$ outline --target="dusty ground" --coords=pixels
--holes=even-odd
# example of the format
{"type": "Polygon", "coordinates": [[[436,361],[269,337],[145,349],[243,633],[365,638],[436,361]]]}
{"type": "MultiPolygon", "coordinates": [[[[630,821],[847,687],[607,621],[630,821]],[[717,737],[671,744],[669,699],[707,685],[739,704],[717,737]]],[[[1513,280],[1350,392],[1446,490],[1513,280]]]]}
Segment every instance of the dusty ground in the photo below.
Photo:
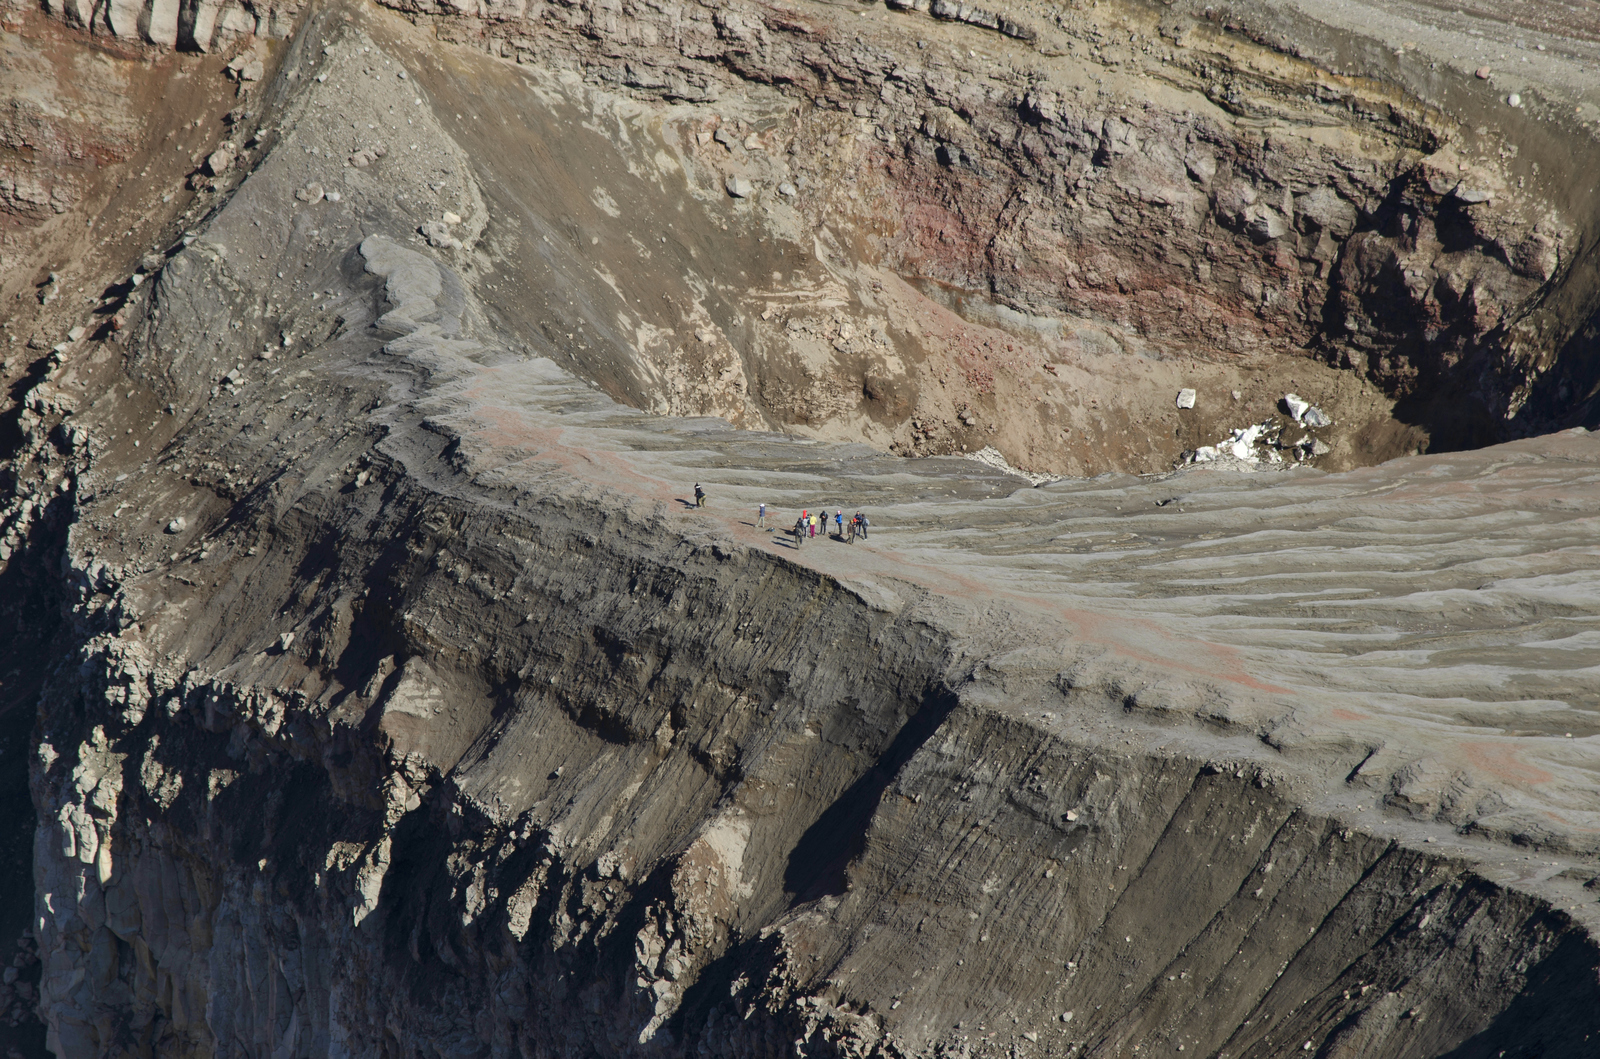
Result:
{"type": "Polygon", "coordinates": [[[0,36],[0,72],[15,89],[7,96],[0,140],[0,170],[32,191],[32,199],[9,198],[0,204],[0,360],[7,389],[75,326],[103,324],[120,290],[145,254],[171,246],[186,225],[203,216],[215,198],[208,179],[198,196],[189,179],[222,141],[256,127],[247,120],[225,122],[230,111],[249,112],[251,99],[221,73],[232,55],[191,55],[111,39],[87,37],[31,8],[7,11],[7,32],[0,36]],[[46,285],[52,271],[60,277],[59,285],[46,285]]]}

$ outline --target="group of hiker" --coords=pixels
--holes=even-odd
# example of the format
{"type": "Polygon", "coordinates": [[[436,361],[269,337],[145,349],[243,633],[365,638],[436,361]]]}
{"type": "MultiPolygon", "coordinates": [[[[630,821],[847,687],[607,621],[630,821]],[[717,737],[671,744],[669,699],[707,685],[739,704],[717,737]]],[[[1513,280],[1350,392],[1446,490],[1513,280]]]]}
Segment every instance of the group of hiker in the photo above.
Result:
{"type": "MultiPolygon", "coordinates": [[[[801,511],[789,533],[793,536],[794,547],[798,548],[808,539],[815,539],[819,531],[826,537],[829,532],[830,517],[825,508],[813,513],[807,509],[801,511]]],[[[834,524],[834,538],[840,541],[852,544],[858,536],[863,539],[867,538],[871,520],[859,510],[847,519],[840,508],[831,517],[834,524]]],[[[767,530],[768,506],[762,502],[757,509],[757,527],[767,530]]],[[[706,495],[700,483],[694,485],[695,507],[700,508],[706,507],[706,495]]]]}
{"type": "MultiPolygon", "coordinates": [[[[790,532],[798,549],[807,539],[815,539],[820,531],[824,536],[828,535],[830,517],[825,509],[813,513],[807,509],[800,512],[790,532]]],[[[847,518],[841,509],[836,509],[832,518],[835,539],[852,544],[858,536],[864,539],[868,536],[870,521],[863,512],[858,511],[847,518]]],[[[763,503],[758,506],[757,522],[758,528],[767,528],[767,505],[763,503]]]]}

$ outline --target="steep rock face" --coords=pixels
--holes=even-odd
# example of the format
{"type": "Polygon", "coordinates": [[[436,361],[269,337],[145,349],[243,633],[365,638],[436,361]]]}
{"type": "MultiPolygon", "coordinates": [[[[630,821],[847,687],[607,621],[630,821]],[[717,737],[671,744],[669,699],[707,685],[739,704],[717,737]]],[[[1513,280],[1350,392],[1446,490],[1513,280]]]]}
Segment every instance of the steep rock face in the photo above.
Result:
{"type": "MultiPolygon", "coordinates": [[[[93,33],[130,41],[203,52],[223,50],[255,36],[271,39],[289,36],[303,6],[297,2],[256,2],[252,0],[47,0],[42,6],[51,17],[93,33]]],[[[259,70],[250,79],[260,79],[259,70]]]]}
{"type": "MultiPolygon", "coordinates": [[[[1583,431],[1456,457],[1407,460],[1347,476],[1190,471],[1175,478],[1056,483],[1040,489],[972,460],[917,460],[621,408],[584,383],[636,355],[600,327],[641,331],[640,276],[732,252],[695,194],[672,198],[670,225],[610,228],[636,201],[622,180],[512,183],[524,141],[478,130],[469,99],[517,100],[530,127],[550,111],[625,131],[634,164],[682,145],[682,181],[727,189],[727,160],[769,153],[692,112],[678,141],[555,76],[514,95],[473,57],[419,50],[391,16],[334,9],[313,18],[259,104],[272,123],[221,180],[222,207],[104,307],[120,326],[62,346],[28,382],[0,525],[0,579],[37,581],[59,612],[31,753],[39,1006],[57,1055],[1122,1055],[1156,1049],[1213,1055],[1589,1055],[1595,1024],[1593,616],[1600,457],[1583,431]],[[751,525],[755,503],[871,512],[865,542],[792,541],[751,525]],[[514,281],[510,231],[549,260],[536,313],[514,281]],[[605,242],[656,253],[623,270],[605,242]],[[679,501],[701,480],[712,507],[679,501]]],[[[713,291],[694,361],[674,400],[743,403],[741,321],[713,291]]],[[[874,334],[792,298],[779,327],[844,355],[874,334]]],[[[751,261],[795,261],[774,247],[690,274],[728,286],[751,261]]],[[[1295,210],[1342,229],[1347,199],[1309,192],[1295,210]]],[[[1241,240],[1283,232],[1240,193],[1241,240]]],[[[930,119],[930,142],[962,142],[954,106],[930,119]]],[[[905,379],[883,367],[876,402],[894,400],[905,379]]],[[[818,240],[847,277],[853,248],[818,240]]],[[[897,287],[869,292],[887,320],[897,287]]]]}
{"type": "Polygon", "coordinates": [[[1113,1055],[1154,1048],[1234,1055],[1586,1054],[1595,1022],[1593,718],[1583,707],[1594,601],[1595,440],[1580,432],[1452,460],[1422,459],[1357,475],[1116,480],[1035,488],[973,461],[911,461],[619,408],[497,323],[515,311],[471,247],[494,231],[469,206],[497,200],[435,106],[408,106],[404,149],[417,160],[378,192],[328,149],[328,106],[361,127],[389,113],[393,37],[326,14],[289,59],[330,75],[275,86],[279,134],[223,209],[128,296],[118,337],[58,354],[34,387],[6,523],[12,564],[58,571],[64,645],[47,677],[32,760],[41,1008],[57,1054],[289,1055],[1113,1055]],[[747,524],[758,499],[792,513],[826,500],[871,511],[868,541],[790,543],[747,524]],[[447,242],[416,230],[420,201],[461,208],[447,242]],[[710,487],[712,507],[689,515],[677,499],[697,477],[710,487]],[[1305,547],[1312,526],[1340,549],[1305,547]]]}
{"type": "MultiPolygon", "coordinates": [[[[577,64],[586,78],[648,95],[713,102],[743,79],[771,85],[817,119],[805,122],[788,148],[797,182],[824,190],[806,214],[850,216],[891,268],[988,294],[1019,310],[1114,322],[1127,342],[1203,359],[1303,349],[1360,372],[1412,406],[1448,449],[1529,431],[1512,425],[1556,347],[1582,332],[1596,311],[1591,256],[1594,196],[1560,177],[1522,176],[1513,136],[1545,140],[1513,110],[1489,115],[1464,71],[1445,86],[1417,60],[1372,79],[1328,71],[1327,60],[1352,44],[1349,35],[1272,8],[1230,16],[1130,6],[1050,15],[1030,48],[1012,47],[996,62],[973,29],[948,30],[916,9],[889,19],[926,19],[919,51],[909,53],[873,20],[841,23],[819,10],[743,6],[548,4],[463,17],[452,8],[396,3],[433,21],[439,35],[522,63],[577,64]],[[1251,24],[1275,21],[1276,35],[1251,34],[1251,24]]],[[[1549,428],[1548,408],[1529,426],[1549,428]]]]}
{"type": "MultiPolygon", "coordinates": [[[[444,39],[538,70],[566,70],[620,98],[668,104],[698,193],[747,202],[793,240],[800,228],[855,272],[806,295],[830,308],[896,273],[1000,305],[1000,334],[904,335],[904,323],[870,305],[850,320],[803,319],[787,330],[731,321],[713,305],[683,321],[653,320],[604,344],[634,347],[624,364],[591,350],[579,367],[615,397],[646,409],[848,436],[907,455],[997,448],[1015,465],[1057,473],[1158,469],[1241,425],[1215,408],[1150,428],[1192,373],[1252,399],[1248,376],[1271,377],[1267,390],[1303,390],[1310,374],[1342,430],[1321,464],[1338,470],[1429,447],[1448,451],[1595,421],[1592,338],[1597,302],[1593,188],[1570,179],[1573,153],[1593,159],[1580,73],[1594,48],[1554,37],[1532,74],[1496,61],[1491,78],[1474,78],[1484,37],[1503,33],[1497,22],[1416,14],[1398,23],[1385,11],[1303,13],[1297,4],[1072,6],[1063,10],[910,4],[845,12],[834,5],[407,4],[391,5],[444,39]],[[1080,405],[1041,399],[1029,371],[1046,362],[1056,377],[1075,359],[1113,387],[1080,405]],[[1297,358],[1308,355],[1339,370],[1324,376],[1297,358]],[[689,324],[693,340],[673,341],[673,324],[689,324]]],[[[50,8],[69,23],[171,25],[181,48],[232,47],[227,32],[284,36],[297,10],[198,4],[113,18],[115,4],[85,15],[50,8]]],[[[18,170],[19,208],[44,209],[49,174],[18,170]]],[[[239,55],[234,76],[261,77],[261,56],[239,55]]]]}

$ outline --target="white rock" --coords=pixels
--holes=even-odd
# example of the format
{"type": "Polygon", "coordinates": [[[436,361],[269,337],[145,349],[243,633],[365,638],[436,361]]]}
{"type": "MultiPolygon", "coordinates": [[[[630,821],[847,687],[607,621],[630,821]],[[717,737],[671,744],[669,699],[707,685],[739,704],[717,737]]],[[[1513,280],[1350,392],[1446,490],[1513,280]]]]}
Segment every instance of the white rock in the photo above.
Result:
{"type": "Polygon", "coordinates": [[[1304,425],[1314,428],[1330,427],[1334,421],[1320,408],[1313,406],[1306,409],[1301,418],[1304,425]]]}
{"type": "Polygon", "coordinates": [[[1178,393],[1176,399],[1176,406],[1180,409],[1191,409],[1195,407],[1197,395],[1196,391],[1191,388],[1182,388],[1178,393]]]}
{"type": "Polygon", "coordinates": [[[796,196],[798,192],[796,186],[786,181],[779,184],[778,189],[779,193],[787,197],[792,197],[796,196]]]}
{"type": "Polygon", "coordinates": [[[1267,205],[1252,205],[1245,212],[1247,228],[1252,237],[1258,241],[1263,242],[1279,239],[1289,232],[1289,224],[1282,214],[1267,205]]]}
{"type": "Polygon", "coordinates": [[[144,9],[140,18],[144,35],[151,43],[168,47],[175,47],[177,43],[179,22],[179,0],[152,0],[144,9]]]}
{"type": "Polygon", "coordinates": [[[449,211],[445,211],[442,215],[443,222],[448,225],[455,225],[461,223],[462,218],[456,213],[449,211]]]}
{"type": "Polygon", "coordinates": [[[133,37],[137,31],[137,24],[143,5],[137,0],[111,0],[104,9],[107,23],[115,36],[123,38],[133,37]]]}
{"type": "Polygon", "coordinates": [[[725,186],[726,190],[729,195],[736,198],[745,198],[750,196],[754,188],[748,179],[737,176],[730,176],[726,179],[725,186]]]}
{"type": "Polygon", "coordinates": [[[183,532],[187,525],[186,518],[179,516],[169,521],[165,528],[165,532],[169,534],[177,534],[183,532]]]}
{"type": "Polygon", "coordinates": [[[308,203],[320,202],[324,196],[324,190],[320,184],[313,182],[295,192],[295,196],[297,200],[308,203]]]}
{"type": "Polygon", "coordinates": [[[327,201],[334,203],[341,201],[342,196],[340,192],[336,191],[329,191],[324,194],[327,201]]]}
{"type": "Polygon", "coordinates": [[[1309,402],[1302,399],[1295,394],[1289,393],[1284,396],[1283,402],[1294,422],[1301,422],[1306,411],[1311,407],[1309,402]]]}
{"type": "Polygon", "coordinates": [[[86,333],[86,328],[80,325],[72,328],[68,334],[68,338],[72,341],[76,341],[81,340],[86,333]]]}
{"type": "Polygon", "coordinates": [[[1520,95],[1516,93],[1512,93],[1507,100],[1508,105],[1514,108],[1521,108],[1522,102],[1520,95]]]}
{"type": "Polygon", "coordinates": [[[209,175],[216,176],[226,171],[232,164],[234,160],[234,153],[226,148],[220,148],[205,159],[205,170],[209,175]]]}

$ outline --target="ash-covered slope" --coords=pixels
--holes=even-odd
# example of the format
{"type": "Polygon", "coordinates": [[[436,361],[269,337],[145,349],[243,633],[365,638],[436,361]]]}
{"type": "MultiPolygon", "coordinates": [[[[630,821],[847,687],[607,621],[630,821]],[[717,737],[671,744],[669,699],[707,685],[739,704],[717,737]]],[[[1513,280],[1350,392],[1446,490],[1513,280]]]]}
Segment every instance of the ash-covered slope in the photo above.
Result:
{"type": "MultiPolygon", "coordinates": [[[[522,71],[432,44],[388,13],[335,9],[313,16],[288,51],[226,205],[127,300],[115,338],[69,347],[29,392],[4,577],[27,568],[61,613],[32,753],[40,1007],[58,1055],[1132,1055],[1588,1055],[1596,1026],[1595,577],[1600,445],[1582,430],[1451,456],[1418,457],[1341,475],[1192,468],[1172,477],[1063,481],[1037,488],[974,460],[900,460],[875,450],[638,411],[598,390],[640,383],[619,332],[647,332],[645,293],[709,315],[748,305],[737,272],[782,271],[791,321],[798,275],[824,300],[860,264],[822,241],[805,253],[783,212],[722,222],[660,118],[531,63],[522,71]],[[869,540],[793,542],[753,524],[761,501],[787,523],[801,507],[869,511],[869,540]],[[653,188],[665,225],[637,216],[653,188]]],[[[715,388],[746,362],[719,322],[695,386],[715,388]]]]}

